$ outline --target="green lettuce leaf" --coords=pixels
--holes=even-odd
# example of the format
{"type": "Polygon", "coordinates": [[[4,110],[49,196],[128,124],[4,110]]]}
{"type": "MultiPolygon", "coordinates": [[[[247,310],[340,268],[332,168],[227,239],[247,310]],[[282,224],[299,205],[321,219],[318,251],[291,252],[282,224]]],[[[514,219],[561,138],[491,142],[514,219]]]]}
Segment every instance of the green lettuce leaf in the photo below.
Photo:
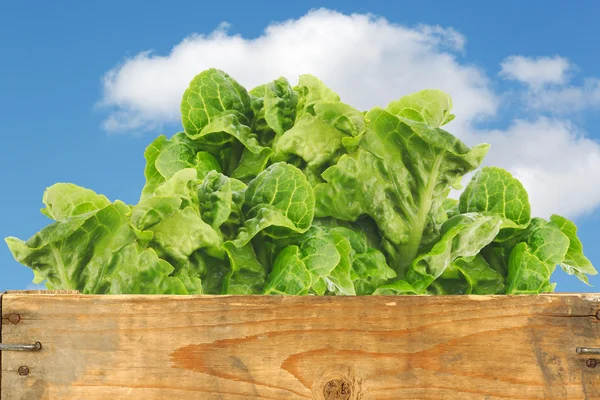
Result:
{"type": "Polygon", "coordinates": [[[57,183],[48,188],[44,193],[42,202],[47,206],[40,212],[56,221],[66,221],[72,218],[84,217],[94,213],[112,203],[105,196],[96,194],[94,191],[69,183],[57,183]]]}
{"type": "Polygon", "coordinates": [[[369,249],[368,251],[356,255],[353,260],[352,267],[352,278],[357,295],[368,295],[373,293],[377,288],[382,286],[386,282],[397,276],[394,270],[389,267],[383,254],[379,251],[375,249],[369,249]]]}
{"type": "Polygon", "coordinates": [[[500,294],[504,294],[506,287],[505,280],[507,278],[492,268],[481,254],[477,254],[475,257],[463,258],[459,258],[441,275],[440,283],[446,283],[443,294],[479,294],[483,295],[500,294]]]}
{"type": "Polygon", "coordinates": [[[569,239],[554,222],[545,220],[541,218],[533,218],[528,228],[521,231],[510,239],[502,243],[506,250],[510,249],[508,263],[507,294],[540,293],[548,288],[549,280],[557,265],[564,260],[570,245],[569,239]]]}
{"type": "Polygon", "coordinates": [[[461,213],[474,212],[478,212],[487,215],[495,215],[501,217],[503,221],[503,227],[518,228],[522,228],[526,227],[531,218],[530,206],[527,193],[522,184],[507,171],[500,168],[492,167],[484,167],[474,175],[472,179],[463,192],[460,197],[459,209],[461,213]]]}
{"type": "Polygon", "coordinates": [[[319,79],[311,75],[306,74],[304,75],[300,75],[298,83],[294,89],[298,93],[297,110],[295,123],[297,123],[301,117],[307,113],[315,115],[314,109],[315,104],[322,102],[335,103],[340,101],[339,95],[334,92],[329,88],[319,79]]]}
{"type": "Polygon", "coordinates": [[[410,95],[403,97],[399,100],[389,103],[386,109],[390,113],[399,117],[404,121],[408,123],[422,123],[433,128],[437,128],[453,120],[456,117],[450,113],[452,106],[452,102],[449,95],[439,90],[431,89],[420,91],[410,95]]]}
{"type": "Polygon", "coordinates": [[[223,111],[236,111],[247,116],[251,115],[250,97],[246,90],[236,81],[226,73],[217,69],[212,68],[196,75],[190,83],[189,87],[185,90],[181,104],[182,122],[186,134],[192,137],[200,135],[202,130],[217,116],[222,114],[223,111]]]}
{"type": "Polygon", "coordinates": [[[152,249],[145,248],[134,242],[124,247],[112,255],[106,266],[106,270],[110,271],[102,284],[96,292],[116,294],[189,294],[186,286],[179,277],[169,276],[175,268],[166,261],[161,259],[152,249]]]}
{"type": "Polygon", "coordinates": [[[336,295],[357,295],[352,278],[352,260],[354,253],[350,240],[343,234],[346,233],[339,228],[335,228],[329,231],[337,252],[339,256],[339,260],[337,264],[329,273],[322,277],[320,281],[324,283],[328,291],[336,295]]]}
{"type": "Polygon", "coordinates": [[[347,136],[335,127],[310,114],[305,114],[297,123],[280,138],[275,147],[274,160],[288,160],[288,155],[291,154],[299,156],[307,163],[309,167],[318,167],[326,163],[331,162],[339,155],[343,148],[342,139],[347,136]]]}
{"type": "Polygon", "coordinates": [[[417,291],[411,284],[406,281],[402,280],[398,280],[393,282],[387,283],[378,287],[373,293],[373,295],[395,296],[398,295],[419,295],[424,293],[417,291]]]}
{"type": "Polygon", "coordinates": [[[230,242],[226,242],[224,245],[230,260],[230,270],[224,278],[222,293],[227,294],[257,294],[261,293],[265,284],[266,275],[266,271],[264,267],[257,259],[255,253],[251,244],[249,243],[241,248],[238,248],[230,242]]]}
{"type": "Polygon", "coordinates": [[[76,290],[86,294],[119,293],[171,293],[186,294],[185,286],[176,278],[168,278],[174,268],[167,262],[159,259],[151,249],[146,249],[138,242],[136,234],[128,219],[129,207],[118,200],[90,215],[51,224],[25,242],[11,236],[5,240],[16,260],[33,269],[35,284],[45,281],[48,289],[76,290]],[[144,261],[144,265],[139,264],[144,261]]]}
{"type": "Polygon", "coordinates": [[[487,151],[489,145],[479,145],[470,149],[450,134],[440,129],[410,127],[388,112],[375,107],[365,116],[371,121],[358,149],[354,153],[343,155],[335,165],[327,169],[321,176],[326,182],[315,187],[316,198],[315,215],[320,218],[329,216],[348,221],[354,221],[364,215],[370,216],[376,223],[384,239],[385,248],[396,272],[402,277],[406,269],[418,254],[426,227],[435,216],[449,190],[457,178],[478,167],[487,151]]]}
{"type": "Polygon", "coordinates": [[[268,163],[273,153],[272,149],[268,147],[264,147],[259,153],[254,153],[246,148],[243,149],[241,157],[237,166],[231,176],[245,183],[247,183],[259,174],[266,169],[268,163]]]}
{"type": "Polygon", "coordinates": [[[168,180],[156,189],[156,194],[141,201],[131,209],[131,221],[137,229],[152,232],[151,245],[162,258],[166,258],[178,267],[184,265],[192,254],[198,249],[204,248],[212,255],[222,258],[223,254],[222,245],[222,239],[217,231],[202,219],[200,213],[197,189],[197,173],[195,169],[184,169],[177,172],[168,180]]]}
{"type": "Polygon", "coordinates": [[[558,263],[564,271],[570,275],[574,275],[583,282],[589,285],[589,281],[587,275],[595,275],[598,273],[588,258],[583,253],[583,246],[577,235],[577,227],[573,222],[559,215],[552,215],[549,220],[554,223],[569,240],[569,246],[566,254],[563,260],[558,263]]]}
{"type": "Polygon", "coordinates": [[[179,171],[183,169],[187,169],[191,168],[196,169],[198,179],[203,179],[209,171],[215,170],[219,173],[222,169],[220,164],[214,156],[207,152],[198,150],[197,144],[187,138],[184,133],[180,132],[169,139],[162,135],[149,145],[145,152],[146,164],[145,173],[146,179],[146,183],[142,191],[142,200],[154,194],[157,188],[179,171]]]}
{"type": "Polygon", "coordinates": [[[180,102],[183,131],[154,139],[145,150],[144,188],[136,205],[127,205],[71,183],[57,183],[44,191],[42,213],[54,221],[27,241],[11,237],[5,239],[15,259],[33,270],[35,283],[45,282],[48,289],[74,289],[86,293],[365,295],[542,293],[555,290],[550,278],[557,265],[589,285],[588,277],[597,273],[585,254],[574,223],[563,217],[532,218],[528,196],[521,182],[501,168],[485,167],[475,174],[457,201],[449,197],[453,190],[460,190],[463,177],[479,168],[490,146],[483,143],[470,148],[441,127],[453,120],[451,96],[436,89],[423,90],[390,102],[387,107],[361,111],[341,101],[340,96],[313,75],[302,75],[294,88],[284,76],[248,91],[224,71],[212,68],[193,77],[180,102]]]}
{"type": "Polygon", "coordinates": [[[279,136],[283,135],[287,130],[291,129],[294,124],[296,111],[298,100],[298,96],[289,83],[284,77],[280,78],[266,85],[264,95],[264,118],[269,127],[279,136]]]}
{"type": "Polygon", "coordinates": [[[508,263],[509,270],[507,279],[508,285],[506,294],[538,294],[544,292],[550,283],[549,280],[555,268],[555,265],[543,262],[532,253],[527,243],[523,242],[517,244],[511,252],[508,263]]]}
{"type": "Polygon", "coordinates": [[[247,186],[242,182],[222,174],[211,170],[198,187],[197,192],[202,219],[211,226],[214,230],[219,231],[223,224],[227,222],[234,226],[242,223],[241,209],[243,204],[243,197],[247,186]]]}
{"type": "Polygon", "coordinates": [[[442,227],[442,235],[440,239],[432,248],[430,252],[420,255],[414,260],[406,274],[407,280],[418,291],[424,291],[437,279],[459,258],[468,259],[477,255],[483,247],[489,244],[497,234],[502,223],[500,218],[493,216],[487,216],[477,213],[470,213],[456,216],[448,220],[442,227]]]}
{"type": "Polygon", "coordinates": [[[289,164],[281,162],[273,164],[251,181],[245,193],[245,204],[248,210],[246,215],[247,219],[233,243],[238,248],[246,245],[255,235],[264,230],[267,235],[273,238],[279,238],[289,236],[292,232],[303,233],[310,228],[314,214],[314,195],[313,190],[302,171],[289,164]]]}
{"type": "Polygon", "coordinates": [[[312,281],[311,275],[301,258],[299,246],[292,245],[287,247],[280,251],[275,261],[273,269],[269,275],[264,290],[264,294],[278,294],[299,295],[308,294],[312,281]]]}

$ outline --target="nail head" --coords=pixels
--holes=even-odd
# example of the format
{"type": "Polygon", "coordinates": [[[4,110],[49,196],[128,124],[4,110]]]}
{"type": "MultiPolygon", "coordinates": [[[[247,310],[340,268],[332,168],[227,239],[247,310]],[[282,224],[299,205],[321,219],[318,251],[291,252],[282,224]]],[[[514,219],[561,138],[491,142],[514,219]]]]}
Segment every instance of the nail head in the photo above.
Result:
{"type": "Polygon", "coordinates": [[[19,323],[21,319],[20,315],[15,313],[10,313],[8,317],[10,323],[14,324],[18,324],[19,323]]]}

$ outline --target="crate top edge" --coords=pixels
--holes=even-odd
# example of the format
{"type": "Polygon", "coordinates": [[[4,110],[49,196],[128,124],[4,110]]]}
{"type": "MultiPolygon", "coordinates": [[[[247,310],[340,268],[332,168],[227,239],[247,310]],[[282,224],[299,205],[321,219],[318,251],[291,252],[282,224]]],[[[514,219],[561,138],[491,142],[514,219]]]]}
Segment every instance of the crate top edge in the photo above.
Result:
{"type": "Polygon", "coordinates": [[[70,296],[77,295],[78,297],[115,298],[123,297],[150,298],[211,298],[215,299],[222,298],[240,298],[245,297],[257,299],[258,298],[303,298],[307,299],[322,298],[387,298],[453,298],[458,299],[481,300],[521,297],[537,298],[562,297],[569,297],[588,298],[591,300],[600,301],[600,293],[588,292],[560,292],[536,294],[522,294],[508,295],[504,294],[490,295],[396,295],[342,296],[325,296],[307,295],[303,296],[285,295],[254,295],[238,294],[216,295],[203,294],[187,295],[151,294],[83,294],[76,290],[8,290],[4,292],[0,292],[0,296],[5,295],[17,295],[70,296]]]}

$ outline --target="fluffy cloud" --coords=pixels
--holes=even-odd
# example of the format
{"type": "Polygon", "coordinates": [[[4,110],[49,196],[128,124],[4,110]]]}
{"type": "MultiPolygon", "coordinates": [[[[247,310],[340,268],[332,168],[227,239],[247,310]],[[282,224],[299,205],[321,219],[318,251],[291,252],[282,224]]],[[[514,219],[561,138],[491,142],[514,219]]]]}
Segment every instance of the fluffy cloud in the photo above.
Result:
{"type": "Polygon", "coordinates": [[[532,58],[521,56],[509,56],[502,62],[500,76],[510,80],[516,80],[526,85],[527,89],[522,94],[523,103],[530,109],[542,112],[548,112],[558,114],[570,114],[579,112],[587,109],[600,107],[600,79],[594,78],[588,78],[584,80],[582,85],[568,85],[573,77],[577,67],[561,56],[532,58]]]}
{"type": "Polygon", "coordinates": [[[566,73],[573,68],[567,59],[559,56],[551,57],[544,57],[532,58],[513,55],[505,59],[501,64],[501,75],[508,79],[516,80],[534,87],[540,87],[546,84],[560,84],[565,83],[568,78],[566,73]]]}
{"type": "Polygon", "coordinates": [[[314,74],[324,81],[347,102],[363,109],[386,104],[402,95],[428,87],[441,89],[452,94],[458,113],[465,122],[496,112],[497,99],[488,87],[489,81],[479,69],[458,63],[457,56],[464,48],[465,38],[456,31],[435,26],[422,26],[412,29],[392,24],[384,19],[356,14],[349,16],[320,8],[298,19],[269,25],[262,36],[255,39],[246,39],[238,35],[228,35],[226,23],[208,35],[195,35],[187,38],[173,48],[169,55],[161,56],[148,51],[139,54],[107,73],[104,79],[104,97],[101,104],[113,109],[105,123],[105,128],[114,131],[152,128],[157,124],[179,120],[179,106],[181,95],[194,75],[207,68],[216,67],[226,71],[247,88],[284,76],[295,83],[299,74],[314,74]]]}
{"type": "Polygon", "coordinates": [[[524,95],[525,103],[532,109],[560,114],[568,114],[581,112],[586,110],[600,107],[600,79],[594,78],[587,78],[581,86],[575,86],[545,87],[537,89],[531,89],[524,95]]]}
{"type": "Polygon", "coordinates": [[[502,64],[501,76],[527,84],[523,93],[532,113],[529,120],[515,120],[507,130],[483,130],[474,128],[497,112],[502,94],[493,92],[490,79],[478,68],[460,61],[466,42],[465,38],[453,29],[431,26],[403,27],[369,15],[346,15],[322,9],[309,12],[303,17],[269,25],[260,37],[251,39],[229,34],[225,23],[209,35],[194,35],[177,44],[168,55],[158,55],[146,50],[109,71],[104,78],[104,95],[101,104],[110,110],[104,127],[110,131],[136,131],[153,129],[164,123],[178,122],[181,94],[195,73],[211,67],[224,69],[243,85],[249,88],[283,75],[295,84],[298,75],[306,73],[318,76],[347,102],[362,109],[385,104],[406,94],[426,88],[438,88],[452,94],[457,119],[446,126],[449,130],[469,143],[486,142],[493,144],[485,164],[505,167],[521,179],[529,193],[535,214],[541,216],[558,213],[573,217],[590,212],[600,203],[600,169],[600,145],[585,136],[565,119],[541,117],[535,110],[550,111],[589,104],[595,99],[600,103],[600,81],[591,79],[582,87],[565,87],[574,66],[561,57],[532,59],[519,56],[508,57],[502,64]]]}
{"type": "Polygon", "coordinates": [[[571,218],[591,212],[600,202],[600,185],[598,181],[600,174],[600,144],[584,136],[582,132],[570,122],[554,118],[541,117],[531,121],[515,120],[507,130],[479,131],[468,138],[467,142],[486,142],[493,145],[483,164],[501,166],[507,169],[522,182],[529,194],[533,215],[548,217],[555,212],[571,218]]]}

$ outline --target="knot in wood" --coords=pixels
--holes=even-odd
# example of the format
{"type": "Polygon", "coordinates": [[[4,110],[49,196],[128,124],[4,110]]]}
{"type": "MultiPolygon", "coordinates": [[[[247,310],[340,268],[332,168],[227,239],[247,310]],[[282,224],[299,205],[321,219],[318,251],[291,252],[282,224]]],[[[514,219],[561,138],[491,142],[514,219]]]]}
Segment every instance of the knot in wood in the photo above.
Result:
{"type": "Polygon", "coordinates": [[[361,388],[362,380],[357,374],[352,366],[340,364],[335,364],[329,366],[324,370],[319,378],[314,381],[312,389],[315,400],[358,400],[363,397],[361,388]]]}
{"type": "Polygon", "coordinates": [[[323,395],[326,400],[350,400],[352,393],[351,385],[343,379],[333,379],[326,383],[323,390],[323,395]]]}

